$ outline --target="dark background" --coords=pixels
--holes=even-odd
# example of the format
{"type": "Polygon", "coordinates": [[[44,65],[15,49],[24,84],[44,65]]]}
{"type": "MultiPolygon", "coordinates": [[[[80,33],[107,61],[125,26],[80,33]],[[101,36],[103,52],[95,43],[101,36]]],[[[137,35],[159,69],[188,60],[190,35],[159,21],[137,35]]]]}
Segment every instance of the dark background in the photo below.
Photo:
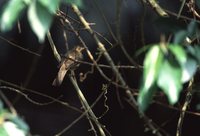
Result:
{"type": "MultiPolygon", "coordinates": [[[[42,55],[38,57],[19,49],[2,39],[0,39],[0,79],[6,81],[10,82],[56,98],[61,97],[60,100],[66,101],[70,104],[79,108],[81,107],[78,97],[69,79],[66,76],[63,84],[59,87],[53,87],[51,84],[57,73],[58,69],[58,64],[53,55],[48,41],[42,44],[38,43],[36,36],[32,33],[25,14],[20,20],[22,33],[19,33],[17,27],[14,27],[13,30],[7,33],[1,33],[1,36],[31,51],[37,52],[42,55]]],[[[21,117],[23,117],[30,127],[32,134],[37,134],[43,136],[52,136],[56,134],[66,127],[81,114],[55,102],[49,105],[41,106],[32,103],[23,97],[16,93],[8,90],[2,90],[13,104],[21,117]]],[[[150,132],[144,132],[145,126],[137,113],[125,100],[124,90],[109,85],[107,97],[108,97],[107,103],[109,110],[103,118],[99,120],[108,130],[114,136],[149,136],[154,135],[150,132]],[[117,92],[119,93],[123,107],[121,107],[117,96],[117,92]]],[[[129,53],[133,56],[138,49],[142,47],[141,38],[141,19],[143,8],[141,4],[136,0],[124,0],[122,8],[121,25],[121,33],[124,44],[129,53]]],[[[157,104],[153,104],[147,111],[148,116],[171,136],[175,135],[177,123],[179,115],[179,111],[174,110],[161,106],[157,104]]],[[[84,82],[79,83],[84,94],[90,105],[94,102],[102,91],[102,85],[107,83],[99,74],[96,69],[93,74],[89,74],[87,78],[84,82]]],[[[95,24],[92,28],[106,37],[112,42],[115,42],[109,34],[104,22],[95,5],[92,0],[84,1],[85,6],[82,11],[86,19],[90,22],[95,24]]],[[[159,16],[152,10],[148,6],[144,22],[145,43],[147,44],[159,42],[160,36],[162,29],[155,25],[155,20],[159,16]]],[[[86,136],[93,135],[93,132],[87,132],[90,128],[88,121],[85,117],[63,134],[65,136],[86,136]]],[[[64,54],[66,50],[62,33],[63,28],[56,17],[51,29],[53,39],[60,53],[64,54]]],[[[98,3],[108,20],[108,21],[115,33],[115,0],[101,0],[98,3]]],[[[197,116],[186,114],[183,127],[183,136],[198,134],[199,117],[197,116]]],[[[120,70],[130,87],[135,88],[139,88],[140,78],[142,73],[138,70],[130,69],[120,70]]],[[[120,48],[116,46],[109,52],[114,60],[116,64],[126,65],[130,65],[128,61],[123,54],[120,48]]],[[[180,3],[173,0],[160,0],[160,3],[163,7],[175,12],[179,9],[180,3]]],[[[88,33],[82,32],[81,34],[95,57],[96,49],[97,46],[88,33]]],[[[102,115],[106,109],[104,105],[104,97],[100,100],[93,109],[97,117],[102,115]]],[[[25,91],[31,99],[41,103],[49,102],[50,100],[41,96],[25,91]]],[[[69,43],[70,48],[79,43],[73,33],[69,33],[69,43]]],[[[77,76],[81,72],[85,73],[92,68],[83,64],[76,71],[77,76]]],[[[199,98],[195,95],[192,102],[191,110],[195,110],[195,106],[199,98]]],[[[106,74],[112,77],[112,73],[109,69],[104,69],[106,74]]],[[[167,103],[165,96],[158,98],[159,101],[167,103]]],[[[70,8],[63,8],[64,12],[71,14],[70,8]]],[[[136,61],[141,64],[143,56],[139,56],[136,61]]],[[[103,57],[99,62],[107,64],[103,57]]],[[[88,60],[84,51],[84,60],[88,60]]],[[[110,48],[110,45],[105,44],[106,48],[110,48]]],[[[5,1],[1,0],[1,7],[5,1]]],[[[1,85],[7,85],[3,83],[1,85]]]]}

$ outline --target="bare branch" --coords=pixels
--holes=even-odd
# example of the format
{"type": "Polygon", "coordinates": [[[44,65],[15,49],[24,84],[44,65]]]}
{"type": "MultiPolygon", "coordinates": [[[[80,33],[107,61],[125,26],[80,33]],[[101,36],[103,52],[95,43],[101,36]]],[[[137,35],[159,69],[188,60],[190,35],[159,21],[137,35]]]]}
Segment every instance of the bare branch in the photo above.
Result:
{"type": "Polygon", "coordinates": [[[52,97],[45,94],[41,93],[40,92],[25,88],[21,86],[8,82],[0,79],[1,84],[2,83],[18,89],[22,91],[26,91],[37,95],[42,97],[47,98],[56,102],[73,110],[77,112],[82,113],[82,111],[77,108],[73,106],[72,106],[68,103],[52,97]]]}
{"type": "Polygon", "coordinates": [[[1,90],[0,89],[0,94],[1,98],[2,98],[9,108],[12,114],[16,116],[17,114],[17,112],[12,104],[7,98],[1,90]]]}
{"type": "MultiPolygon", "coordinates": [[[[75,78],[74,71],[72,71],[72,76],[70,76],[70,79],[75,88],[76,91],[78,95],[83,107],[85,110],[86,112],[88,109],[88,118],[90,121],[89,117],[90,115],[93,119],[93,120],[98,128],[99,130],[100,135],[102,136],[106,136],[104,131],[98,120],[96,116],[89,105],[82,92],[77,83],[75,78]]],[[[94,130],[95,135],[97,135],[97,134],[92,124],[92,122],[90,122],[90,126],[91,125],[93,132],[94,130]]]]}
{"type": "MultiPolygon", "coordinates": [[[[79,10],[76,5],[72,4],[72,8],[73,10],[79,18],[85,28],[93,37],[95,41],[98,46],[98,47],[101,51],[109,64],[112,68],[112,70],[118,79],[120,83],[123,87],[127,88],[126,91],[126,93],[129,98],[131,102],[134,106],[138,113],[140,113],[141,119],[142,117],[145,121],[150,122],[149,120],[150,120],[143,112],[138,110],[138,106],[137,102],[133,96],[131,92],[132,91],[128,89],[128,85],[126,83],[118,70],[115,65],[107,51],[104,46],[98,38],[85,19],[82,14],[79,10]]],[[[157,130],[156,126],[152,123],[149,123],[147,124],[149,128],[153,133],[154,131],[157,136],[162,136],[162,134],[157,130]]],[[[97,65],[96,63],[95,65],[97,65]]]]}
{"type": "Polygon", "coordinates": [[[47,37],[49,41],[51,47],[54,55],[57,61],[60,62],[61,60],[61,58],[56,48],[52,38],[51,35],[51,34],[48,30],[47,35],[47,37]]]}
{"type": "Polygon", "coordinates": [[[41,55],[37,53],[24,48],[20,46],[15,43],[12,42],[1,36],[0,35],[0,39],[8,43],[13,46],[18,48],[19,49],[24,51],[33,55],[35,55],[39,57],[41,56],[41,55]]]}
{"type": "Polygon", "coordinates": [[[177,126],[176,136],[181,136],[183,122],[187,108],[189,105],[191,101],[192,97],[192,93],[193,79],[189,82],[189,83],[188,87],[185,101],[181,111],[177,126]]]}

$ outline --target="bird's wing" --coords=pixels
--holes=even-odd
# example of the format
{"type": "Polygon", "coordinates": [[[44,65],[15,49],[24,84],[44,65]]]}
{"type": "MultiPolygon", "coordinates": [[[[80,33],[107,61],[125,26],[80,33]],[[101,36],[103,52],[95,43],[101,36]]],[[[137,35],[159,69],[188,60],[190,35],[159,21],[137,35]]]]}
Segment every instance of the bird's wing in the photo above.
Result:
{"type": "Polygon", "coordinates": [[[56,78],[54,80],[52,85],[54,86],[58,86],[62,84],[60,83],[62,83],[65,76],[68,70],[69,69],[66,69],[65,65],[61,65],[61,66],[58,73],[56,78]]]}

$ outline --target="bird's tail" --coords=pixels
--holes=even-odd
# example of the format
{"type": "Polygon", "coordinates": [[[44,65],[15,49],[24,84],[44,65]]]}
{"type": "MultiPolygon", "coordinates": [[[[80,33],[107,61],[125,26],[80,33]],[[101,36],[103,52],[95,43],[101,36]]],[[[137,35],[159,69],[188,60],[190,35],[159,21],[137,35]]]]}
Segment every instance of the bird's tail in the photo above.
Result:
{"type": "Polygon", "coordinates": [[[52,84],[54,86],[60,86],[61,85],[66,74],[68,70],[64,69],[66,70],[60,69],[57,76],[54,80],[52,84]]]}

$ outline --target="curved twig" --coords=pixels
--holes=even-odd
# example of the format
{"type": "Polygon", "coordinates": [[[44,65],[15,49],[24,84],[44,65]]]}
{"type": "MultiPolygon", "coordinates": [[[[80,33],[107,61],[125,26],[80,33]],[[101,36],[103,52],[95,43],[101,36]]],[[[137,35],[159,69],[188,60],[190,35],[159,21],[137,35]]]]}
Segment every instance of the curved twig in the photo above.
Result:
{"type": "Polygon", "coordinates": [[[184,104],[180,113],[180,115],[177,126],[176,136],[181,136],[183,122],[187,108],[189,105],[191,101],[192,97],[192,93],[193,79],[189,82],[189,83],[187,91],[186,98],[184,104]]]}

